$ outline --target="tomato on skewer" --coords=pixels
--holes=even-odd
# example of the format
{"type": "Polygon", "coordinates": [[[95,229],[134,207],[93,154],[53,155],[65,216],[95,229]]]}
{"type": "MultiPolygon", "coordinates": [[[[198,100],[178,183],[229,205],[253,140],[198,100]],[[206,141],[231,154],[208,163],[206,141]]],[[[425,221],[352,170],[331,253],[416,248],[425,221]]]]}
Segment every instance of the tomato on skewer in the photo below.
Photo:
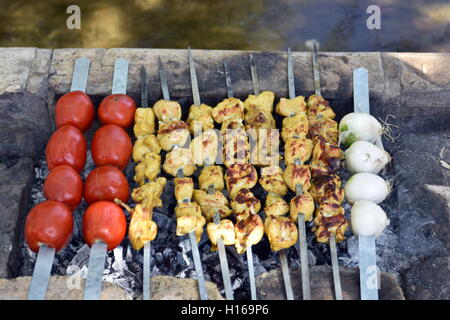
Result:
{"type": "Polygon", "coordinates": [[[122,127],[113,124],[109,124],[98,129],[94,135],[91,147],[93,160],[97,166],[110,165],[118,167],[122,172],[128,164],[132,150],[132,143],[130,138],[126,132],[122,127]]]}
{"type": "Polygon", "coordinates": [[[48,169],[51,170],[56,167],[62,165],[69,165],[79,172],[83,170],[86,160],[86,155],[87,145],[86,140],[81,131],[77,127],[70,125],[65,125],[57,129],[50,138],[46,147],[46,158],[48,169]]]}
{"type": "Polygon", "coordinates": [[[64,125],[69,124],[74,126],[84,132],[90,128],[94,119],[95,115],[94,105],[88,95],[82,91],[73,91],[65,94],[57,101],[56,106],[55,115],[56,125],[58,128],[64,125]]]}
{"type": "Polygon", "coordinates": [[[129,127],[133,121],[136,109],[136,104],[134,100],[130,97],[124,94],[113,94],[104,98],[100,104],[98,111],[98,115],[99,119],[102,124],[115,124],[125,128],[129,127]]]}
{"type": "Polygon", "coordinates": [[[74,223],[72,214],[68,207],[64,204],[56,201],[44,201],[35,206],[27,215],[25,225],[25,240],[32,251],[37,252],[39,249],[39,245],[43,243],[52,248],[58,251],[65,247],[70,240],[73,230],[74,223]]]}
{"type": "Polygon", "coordinates": [[[75,210],[82,200],[83,188],[83,183],[78,171],[67,165],[63,165],[55,168],[48,175],[44,183],[44,195],[47,200],[52,200],[61,202],[67,205],[71,211],[75,210]]]}
{"type": "Polygon", "coordinates": [[[122,242],[126,233],[126,220],[125,215],[120,207],[113,202],[105,201],[99,201],[89,206],[83,217],[83,235],[86,243],[91,246],[98,241],[106,242],[108,250],[112,250],[122,242]]]}
{"type": "Polygon", "coordinates": [[[95,168],[88,176],[85,183],[84,194],[84,198],[88,204],[103,200],[112,201],[117,198],[126,203],[128,200],[130,191],[128,181],[122,172],[115,167],[109,166],[108,165],[95,168]]]}

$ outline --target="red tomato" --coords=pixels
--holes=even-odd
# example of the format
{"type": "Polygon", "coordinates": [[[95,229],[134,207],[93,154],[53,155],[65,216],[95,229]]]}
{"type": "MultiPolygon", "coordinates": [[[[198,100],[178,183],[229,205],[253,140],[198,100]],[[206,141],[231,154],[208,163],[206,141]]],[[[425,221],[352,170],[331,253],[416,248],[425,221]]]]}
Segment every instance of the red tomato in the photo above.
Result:
{"type": "Polygon", "coordinates": [[[83,217],[83,235],[86,243],[91,246],[96,242],[101,240],[107,244],[109,250],[111,250],[118,246],[124,239],[126,232],[126,218],[121,208],[112,202],[106,201],[99,201],[89,206],[83,217]]]}
{"type": "Polygon", "coordinates": [[[136,109],[136,105],[134,100],[130,97],[124,94],[113,94],[104,98],[100,104],[98,111],[98,116],[101,123],[106,124],[115,124],[125,128],[130,126],[133,121],[136,109]]]}
{"type": "Polygon", "coordinates": [[[74,126],[70,125],[64,125],[55,131],[50,138],[46,147],[46,157],[48,169],[51,170],[55,167],[62,165],[69,165],[79,172],[83,170],[86,160],[87,143],[85,138],[80,130],[74,126]]]}
{"type": "Polygon", "coordinates": [[[25,239],[30,249],[36,252],[39,250],[39,245],[44,244],[58,251],[65,247],[68,243],[72,234],[74,225],[72,213],[66,205],[56,201],[44,201],[35,206],[27,215],[25,223],[25,239]]]}
{"type": "Polygon", "coordinates": [[[88,204],[103,200],[112,201],[117,198],[126,203],[129,197],[129,185],[127,179],[121,171],[115,167],[109,166],[103,166],[94,169],[88,176],[85,183],[84,196],[85,199],[88,204]]]}
{"type": "Polygon", "coordinates": [[[56,106],[56,125],[58,128],[66,124],[72,125],[78,128],[83,132],[87,130],[91,125],[94,119],[95,115],[94,105],[91,100],[87,94],[81,91],[74,91],[65,94],[57,101],[56,106]]]}
{"type": "Polygon", "coordinates": [[[73,211],[80,203],[82,199],[83,187],[83,182],[78,172],[68,165],[63,165],[54,168],[47,177],[44,184],[44,195],[47,200],[52,200],[64,203],[73,211]]]}
{"type": "Polygon", "coordinates": [[[92,156],[94,161],[97,166],[110,165],[118,167],[122,172],[128,164],[132,150],[132,143],[130,138],[126,132],[122,127],[113,124],[109,124],[98,129],[94,135],[91,146],[92,156]]]}

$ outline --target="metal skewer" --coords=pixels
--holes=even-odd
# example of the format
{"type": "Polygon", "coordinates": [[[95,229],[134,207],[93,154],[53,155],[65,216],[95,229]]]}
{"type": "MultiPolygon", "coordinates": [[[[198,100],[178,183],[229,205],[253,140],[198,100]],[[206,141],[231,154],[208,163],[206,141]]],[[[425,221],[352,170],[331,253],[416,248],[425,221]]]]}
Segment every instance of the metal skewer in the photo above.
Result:
{"type": "MultiPolygon", "coordinates": [[[[299,214],[297,223],[299,235],[300,258],[301,266],[302,288],[302,294],[303,300],[311,300],[310,286],[309,271],[306,236],[305,219],[304,214],[299,214]]],[[[288,78],[289,98],[294,99],[296,95],[295,92],[295,88],[293,66],[291,50],[288,47],[288,78]]],[[[303,194],[303,189],[301,185],[296,185],[296,196],[303,194]]]]}
{"type": "MultiPolygon", "coordinates": [[[[376,258],[376,250],[375,237],[358,236],[359,246],[359,260],[360,278],[361,300],[378,300],[378,274],[376,258]]],[[[353,71],[354,110],[356,112],[362,112],[370,114],[369,99],[368,72],[365,68],[359,68],[353,71]]],[[[384,149],[380,138],[377,144],[384,149]]]]}
{"type": "MultiPolygon", "coordinates": [[[[233,294],[230,275],[228,265],[227,257],[223,240],[220,236],[217,240],[217,244],[219,255],[220,264],[224,286],[226,298],[228,300],[233,300],[233,294]]],[[[199,91],[197,78],[196,74],[195,65],[191,52],[190,48],[188,48],[189,62],[191,81],[192,91],[194,103],[196,105],[200,105],[201,101],[199,91]]],[[[216,224],[220,224],[220,214],[216,211],[213,218],[213,222],[216,224]]],[[[214,189],[208,188],[208,194],[214,193],[214,189]]]]}
{"type": "MultiPolygon", "coordinates": [[[[46,244],[40,244],[38,253],[34,269],[33,274],[28,293],[28,300],[44,300],[46,295],[50,275],[55,253],[55,249],[47,246],[46,244]]],[[[87,80],[89,71],[90,60],[84,57],[82,57],[75,60],[74,69],[72,78],[71,91],[86,91],[87,80]]]]}
{"type": "MultiPolygon", "coordinates": [[[[335,295],[336,300],[342,300],[342,293],[340,277],[336,246],[336,240],[335,235],[332,235],[329,240],[330,242],[330,248],[333,276],[334,283],[335,295]]],[[[311,48],[312,52],[313,74],[314,80],[315,94],[321,97],[320,81],[320,77],[318,61],[318,57],[319,43],[314,39],[307,41],[307,45],[311,48]]]]}
{"type": "MultiPolygon", "coordinates": [[[[189,233],[189,239],[190,241],[194,265],[196,271],[199,290],[200,300],[208,300],[208,296],[206,288],[201,260],[196,238],[194,230],[189,233]]],[[[169,101],[170,99],[168,84],[164,66],[159,56],[158,60],[159,66],[159,73],[160,77],[163,96],[163,99],[169,101]]],[[[183,177],[182,168],[177,173],[178,177],[183,177]]]]}
{"type": "MultiPolygon", "coordinates": [[[[96,300],[100,299],[101,294],[102,282],[104,267],[107,251],[107,245],[102,241],[98,241],[91,246],[90,255],[88,267],[88,271],[84,293],[84,300],[96,300]]],[[[119,57],[115,62],[112,87],[112,94],[126,94],[128,73],[128,60],[119,57]]]]}

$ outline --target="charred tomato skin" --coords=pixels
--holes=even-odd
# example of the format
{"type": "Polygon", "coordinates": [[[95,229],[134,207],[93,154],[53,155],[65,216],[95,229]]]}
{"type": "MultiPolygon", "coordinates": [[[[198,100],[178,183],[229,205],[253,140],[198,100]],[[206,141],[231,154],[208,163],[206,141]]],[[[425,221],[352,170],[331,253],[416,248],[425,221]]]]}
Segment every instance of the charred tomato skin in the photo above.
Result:
{"type": "Polygon", "coordinates": [[[54,168],[48,175],[44,183],[44,195],[47,200],[59,201],[67,205],[70,210],[75,210],[82,200],[83,188],[83,182],[78,172],[68,165],[62,165],[54,168]]]}
{"type": "Polygon", "coordinates": [[[63,249],[69,242],[72,234],[74,225],[72,213],[66,205],[60,202],[54,201],[45,201],[40,203],[31,209],[26,218],[25,225],[25,240],[32,251],[37,252],[39,249],[39,245],[43,243],[57,251],[63,249]]]}
{"type": "Polygon", "coordinates": [[[98,241],[106,242],[108,251],[112,250],[122,242],[126,233],[126,218],[121,208],[113,202],[107,201],[98,201],[88,207],[83,217],[83,235],[86,243],[91,246],[98,241]]]}
{"type": "Polygon", "coordinates": [[[50,171],[54,168],[61,165],[68,165],[75,169],[77,172],[81,172],[85,165],[86,160],[87,144],[86,140],[81,130],[74,126],[70,125],[64,125],[57,129],[50,138],[46,147],[46,159],[48,168],[50,171]]]}
{"type": "Polygon", "coordinates": [[[132,150],[132,143],[130,138],[124,129],[118,125],[110,124],[98,129],[94,135],[91,146],[92,156],[94,161],[97,166],[109,165],[118,167],[122,171],[125,169],[129,162],[132,150]]]}
{"type": "Polygon", "coordinates": [[[67,124],[73,125],[84,132],[90,128],[95,116],[95,111],[93,103],[87,94],[82,91],[73,91],[65,94],[56,102],[55,117],[57,128],[67,124]]]}
{"type": "Polygon", "coordinates": [[[116,197],[125,203],[128,201],[130,192],[129,188],[129,184],[125,176],[118,168],[109,165],[95,168],[86,178],[84,192],[84,198],[88,204],[103,200],[108,201],[113,201],[116,197]]]}
{"type": "Polygon", "coordinates": [[[113,94],[104,98],[100,104],[98,111],[98,115],[99,119],[102,124],[115,124],[125,128],[129,127],[133,121],[136,109],[136,103],[131,97],[124,94],[113,94]]]}

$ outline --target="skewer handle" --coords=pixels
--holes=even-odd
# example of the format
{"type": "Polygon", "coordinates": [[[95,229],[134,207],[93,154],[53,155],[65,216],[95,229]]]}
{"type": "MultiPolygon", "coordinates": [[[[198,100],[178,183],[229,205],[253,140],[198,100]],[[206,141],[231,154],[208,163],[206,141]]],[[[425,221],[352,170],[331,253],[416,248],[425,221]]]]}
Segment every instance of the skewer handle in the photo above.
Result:
{"type": "Polygon", "coordinates": [[[250,54],[250,65],[251,71],[252,81],[254,92],[255,95],[259,95],[260,91],[259,81],[257,73],[256,62],[255,64],[254,58],[252,54],[250,54]]]}
{"type": "Polygon", "coordinates": [[[294,75],[293,68],[292,53],[290,48],[288,48],[288,85],[289,97],[290,99],[294,99],[295,97],[295,90],[294,75]]]}
{"type": "Polygon", "coordinates": [[[35,265],[31,282],[29,289],[28,296],[28,300],[44,300],[46,296],[47,289],[53,261],[55,253],[55,249],[51,248],[44,244],[40,245],[35,265]]]}
{"type": "Polygon", "coordinates": [[[147,108],[148,106],[148,79],[146,70],[144,66],[142,65],[140,69],[141,85],[141,107],[143,108],[147,108]]]}
{"type": "Polygon", "coordinates": [[[159,73],[161,84],[162,91],[164,100],[168,101],[170,100],[170,96],[168,87],[168,83],[164,66],[160,58],[161,57],[158,57],[159,73]]]}
{"type": "Polygon", "coordinates": [[[331,255],[332,267],[334,284],[335,294],[335,299],[338,300],[342,300],[342,291],[340,278],[337,252],[336,243],[336,239],[335,234],[331,234],[330,239],[330,247],[331,255]]]}
{"type": "Polygon", "coordinates": [[[93,244],[91,248],[88,266],[88,272],[86,280],[84,295],[84,300],[99,300],[101,296],[102,282],[104,268],[107,251],[107,247],[106,243],[100,241],[93,244]]]}
{"type": "Polygon", "coordinates": [[[311,300],[310,284],[309,271],[308,256],[307,251],[306,234],[305,221],[305,217],[303,214],[299,214],[298,217],[299,242],[300,252],[301,266],[302,288],[302,292],[303,300],[311,300]]]}
{"type": "Polygon", "coordinates": [[[151,266],[150,262],[151,254],[151,242],[149,241],[144,244],[144,251],[143,272],[143,300],[150,300],[151,298],[150,278],[151,272],[150,274],[151,266]]]}
{"type": "Polygon", "coordinates": [[[188,55],[189,61],[190,73],[192,92],[194,105],[200,105],[201,101],[199,91],[197,78],[196,74],[194,61],[192,56],[190,47],[188,47],[188,55]]]}
{"type": "Polygon", "coordinates": [[[256,290],[256,284],[254,270],[253,257],[252,250],[252,246],[248,246],[246,250],[249,275],[250,287],[251,296],[251,300],[259,300],[257,299],[256,290]]]}
{"type": "Polygon", "coordinates": [[[75,60],[73,76],[72,77],[71,91],[81,91],[85,92],[86,90],[90,64],[90,60],[85,57],[81,57],[75,60]]]}
{"type": "Polygon", "coordinates": [[[129,65],[127,60],[123,58],[118,58],[115,62],[113,79],[112,90],[112,94],[126,94],[127,87],[127,83],[128,71],[129,65]]]}
{"type": "Polygon", "coordinates": [[[189,233],[189,237],[190,241],[194,264],[197,276],[200,298],[202,300],[208,300],[208,296],[205,283],[203,271],[198,247],[195,234],[193,230],[192,232],[189,233]]]}
{"type": "Polygon", "coordinates": [[[228,98],[234,97],[233,96],[233,90],[231,81],[231,77],[229,67],[228,61],[226,60],[224,60],[224,67],[226,80],[227,94],[228,98]]]}
{"type": "Polygon", "coordinates": [[[294,300],[293,292],[292,287],[288,263],[287,261],[286,250],[281,250],[280,252],[279,250],[279,255],[281,264],[283,280],[284,281],[287,300],[294,300]]]}

